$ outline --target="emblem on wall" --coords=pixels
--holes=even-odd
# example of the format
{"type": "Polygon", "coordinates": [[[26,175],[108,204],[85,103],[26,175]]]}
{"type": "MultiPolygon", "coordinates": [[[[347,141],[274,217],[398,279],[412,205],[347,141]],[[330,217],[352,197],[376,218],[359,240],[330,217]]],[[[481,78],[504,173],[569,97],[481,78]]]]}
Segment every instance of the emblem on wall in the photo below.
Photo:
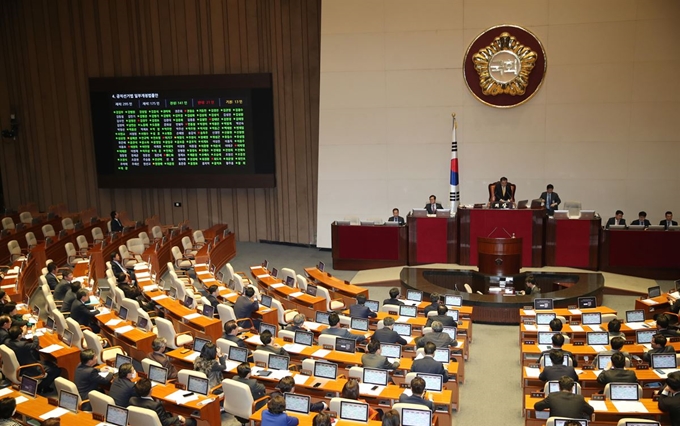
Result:
{"type": "Polygon", "coordinates": [[[463,67],[464,80],[468,88],[475,97],[484,104],[499,108],[508,108],[520,105],[528,101],[540,88],[544,80],[547,67],[547,58],[541,42],[534,34],[527,30],[518,26],[508,25],[502,25],[488,29],[476,37],[466,51],[463,67]]]}

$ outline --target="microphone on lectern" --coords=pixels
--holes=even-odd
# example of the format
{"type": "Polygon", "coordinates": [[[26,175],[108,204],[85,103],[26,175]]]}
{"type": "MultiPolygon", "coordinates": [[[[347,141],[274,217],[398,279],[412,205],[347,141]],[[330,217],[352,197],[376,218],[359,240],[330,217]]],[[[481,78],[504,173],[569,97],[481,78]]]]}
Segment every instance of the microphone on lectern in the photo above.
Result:
{"type": "Polygon", "coordinates": [[[487,238],[488,238],[496,231],[498,227],[494,228],[488,235],[487,238]]]}

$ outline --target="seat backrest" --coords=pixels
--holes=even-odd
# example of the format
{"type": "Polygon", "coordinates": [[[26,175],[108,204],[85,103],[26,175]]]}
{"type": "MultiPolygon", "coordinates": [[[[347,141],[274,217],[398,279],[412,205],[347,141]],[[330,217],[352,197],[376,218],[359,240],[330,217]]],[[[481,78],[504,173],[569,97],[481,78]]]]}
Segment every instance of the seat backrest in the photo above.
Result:
{"type": "Polygon", "coordinates": [[[253,360],[256,364],[258,363],[262,363],[266,366],[268,366],[268,364],[269,356],[270,352],[262,350],[257,350],[253,351],[253,360]]]}
{"type": "Polygon", "coordinates": [[[224,399],[223,406],[226,412],[238,417],[245,419],[248,419],[252,414],[252,410],[253,398],[249,386],[244,383],[230,379],[224,379],[222,382],[222,386],[224,395],[229,395],[229,397],[224,399]]]}
{"type": "Polygon", "coordinates": [[[284,338],[294,339],[295,333],[294,331],[286,330],[279,330],[277,336],[278,334],[278,337],[283,339],[284,338]]]}
{"type": "Polygon", "coordinates": [[[159,240],[163,238],[163,234],[162,230],[160,226],[153,226],[151,231],[154,239],[159,239],[159,240]]]}
{"type": "Polygon", "coordinates": [[[73,244],[74,243],[69,242],[65,244],[65,250],[68,257],[75,256],[77,255],[77,252],[73,244]]]}
{"type": "Polygon", "coordinates": [[[222,323],[222,328],[230,320],[236,320],[235,314],[232,307],[225,304],[219,304],[217,307],[218,315],[222,323]]]}
{"type": "Polygon", "coordinates": [[[122,259],[128,258],[131,257],[131,256],[126,245],[121,244],[120,246],[119,244],[119,252],[122,259]]]}
{"type": "Polygon", "coordinates": [[[136,323],[138,322],[138,310],[141,308],[137,300],[127,298],[123,298],[121,305],[128,309],[127,318],[125,318],[129,321],[136,323]]]}
{"type": "Polygon", "coordinates": [[[148,235],[147,232],[141,232],[137,235],[139,235],[139,237],[142,241],[142,242],[145,246],[149,246],[150,244],[150,240],[148,235]]]}
{"type": "Polygon", "coordinates": [[[176,260],[181,260],[183,259],[183,255],[181,250],[177,246],[173,246],[171,250],[173,257],[176,260]]]}
{"type": "Polygon", "coordinates": [[[100,242],[104,239],[104,235],[102,229],[99,227],[94,227],[91,232],[93,239],[94,242],[100,242]]]}
{"type": "Polygon", "coordinates": [[[423,410],[424,406],[419,404],[405,403],[397,403],[392,406],[392,409],[397,411],[399,414],[399,419],[403,418],[402,413],[403,409],[410,409],[423,410]]]}
{"type": "Polygon", "coordinates": [[[198,371],[191,370],[187,369],[182,369],[177,372],[179,373],[178,374],[177,379],[178,383],[182,384],[186,386],[188,385],[188,380],[189,376],[192,376],[207,379],[207,377],[205,373],[198,371]]]}
{"type": "Polygon", "coordinates": [[[640,418],[622,418],[618,420],[617,425],[618,426],[626,426],[627,423],[659,423],[655,420],[646,419],[640,418]]]}
{"type": "Polygon", "coordinates": [[[62,219],[61,224],[62,222],[62,228],[68,230],[73,230],[74,228],[74,224],[72,219],[67,217],[67,218],[62,219]]]}
{"type": "Polygon", "coordinates": [[[288,277],[292,277],[295,284],[296,282],[296,271],[290,268],[282,268],[280,273],[279,278],[285,283],[288,277]]]}
{"type": "Polygon", "coordinates": [[[33,219],[31,213],[27,211],[25,212],[20,213],[20,222],[28,225],[32,224],[33,219]]]}
{"type": "Polygon", "coordinates": [[[37,238],[36,238],[34,233],[32,232],[27,232],[25,236],[28,247],[31,248],[37,245],[38,243],[37,238]]]}
{"type": "Polygon", "coordinates": [[[92,407],[92,412],[97,414],[104,415],[106,414],[108,405],[116,405],[113,398],[101,392],[97,391],[89,391],[88,396],[89,400],[92,407]]]}
{"type": "Polygon", "coordinates": [[[356,379],[360,382],[362,382],[363,376],[363,367],[356,366],[352,366],[348,371],[348,378],[352,378],[356,379]]]}
{"type": "Polygon", "coordinates": [[[76,347],[82,351],[83,349],[82,340],[83,342],[84,336],[82,330],[78,322],[71,318],[67,318],[66,323],[68,328],[73,334],[72,346],[76,347]]]}
{"type": "Polygon", "coordinates": [[[241,276],[237,274],[236,273],[233,277],[234,286],[233,290],[240,293],[243,293],[245,286],[244,282],[241,276]]]}
{"type": "Polygon", "coordinates": [[[296,277],[297,285],[300,290],[304,292],[308,291],[307,290],[307,286],[308,282],[306,278],[303,276],[299,274],[297,274],[296,277]]]}
{"type": "Polygon", "coordinates": [[[132,425],[158,426],[162,426],[161,422],[156,411],[150,409],[129,405],[127,407],[129,414],[129,424],[132,425]]]}
{"type": "Polygon", "coordinates": [[[96,334],[89,330],[84,330],[83,334],[87,347],[95,352],[95,359],[97,359],[97,363],[100,364],[104,363],[104,362],[101,356],[102,346],[101,342],[96,334]]]}
{"type": "Polygon", "coordinates": [[[20,381],[17,376],[17,373],[20,365],[13,350],[4,344],[0,346],[0,357],[2,361],[1,371],[5,377],[15,384],[20,384],[20,381]]]}
{"type": "MultiPolygon", "coordinates": [[[[604,394],[606,399],[611,399],[611,390],[610,388],[611,384],[616,384],[612,382],[605,385],[604,392],[604,394]]],[[[638,383],[638,398],[642,398],[642,392],[643,392],[642,388],[638,383]]],[[[622,383],[625,384],[630,384],[628,383],[622,383]]]]}
{"type": "Polygon", "coordinates": [[[335,349],[335,345],[337,336],[329,334],[320,334],[318,340],[319,345],[321,346],[326,345],[331,345],[335,349]]]}
{"type": "Polygon", "coordinates": [[[62,377],[57,377],[54,382],[55,388],[57,392],[57,397],[61,391],[65,391],[73,393],[78,395],[78,406],[82,402],[79,393],[77,386],[72,382],[62,377]]]}
{"type": "Polygon", "coordinates": [[[89,247],[89,245],[87,239],[84,235],[80,235],[76,237],[77,244],[79,249],[83,250],[87,250],[89,247]]]}
{"type": "Polygon", "coordinates": [[[145,247],[143,242],[141,238],[132,238],[127,241],[127,247],[131,253],[138,255],[142,255],[145,251],[145,247]]]}
{"type": "Polygon", "coordinates": [[[2,219],[2,225],[3,229],[8,230],[12,230],[16,229],[15,225],[11,217],[6,217],[2,219]]]}
{"type": "Polygon", "coordinates": [[[283,306],[279,300],[272,298],[272,306],[270,307],[278,309],[277,310],[277,320],[279,324],[286,324],[285,315],[285,310],[283,306]]]}
{"type": "Polygon", "coordinates": [[[238,347],[237,343],[231,341],[226,339],[220,338],[216,340],[216,346],[220,349],[223,354],[228,354],[229,348],[232,347],[238,347]]]}
{"type": "Polygon", "coordinates": [[[17,240],[11,240],[11,241],[7,243],[7,246],[9,251],[11,255],[21,255],[21,247],[17,240]]]}
{"type": "Polygon", "coordinates": [[[51,224],[47,224],[42,226],[42,232],[44,237],[55,237],[56,235],[56,233],[52,225],[51,224]]]}
{"type": "Polygon", "coordinates": [[[201,245],[205,243],[205,238],[203,233],[201,230],[197,230],[193,232],[193,234],[194,242],[197,244],[201,244],[201,245]]]}
{"type": "Polygon", "coordinates": [[[124,291],[116,286],[112,287],[114,302],[115,302],[117,306],[121,306],[125,298],[124,291]]]}
{"type": "MultiPolygon", "coordinates": [[[[551,392],[549,392],[551,382],[552,383],[560,383],[557,381],[549,381],[545,383],[543,391],[545,395],[547,395],[551,392]]],[[[576,389],[576,394],[581,394],[581,388],[580,384],[575,382],[574,385],[576,389]]]]}
{"type": "MultiPolygon", "coordinates": [[[[495,188],[498,184],[499,187],[501,184],[499,180],[488,185],[489,199],[490,203],[493,199],[495,188]]],[[[514,201],[516,196],[516,185],[508,181],[507,185],[511,190],[512,194],[512,198],[511,201],[515,202],[514,201]]]]}
{"type": "Polygon", "coordinates": [[[141,361],[142,366],[144,373],[148,375],[149,373],[149,365],[153,365],[157,367],[162,367],[162,365],[156,361],[153,360],[149,358],[143,358],[141,361]]]}
{"type": "Polygon", "coordinates": [[[58,310],[50,311],[50,315],[52,315],[54,319],[56,326],[57,333],[60,335],[63,335],[64,330],[68,328],[67,324],[66,319],[62,313],[58,310]]]}
{"type": "Polygon", "coordinates": [[[399,312],[399,307],[398,305],[386,304],[381,307],[381,312],[399,312]]]}
{"type": "Polygon", "coordinates": [[[164,337],[167,341],[167,347],[171,349],[177,349],[177,346],[175,346],[175,337],[176,333],[172,324],[169,320],[163,318],[157,317],[156,320],[156,325],[159,337],[164,337]]]}
{"type": "Polygon", "coordinates": [[[193,249],[193,245],[190,238],[187,236],[186,236],[181,239],[181,242],[184,250],[191,250],[193,249]]]}
{"type": "Polygon", "coordinates": [[[111,221],[109,221],[111,220],[107,221],[107,226],[108,232],[109,234],[113,231],[110,230],[112,229],[111,226],[111,221]]]}
{"type": "Polygon", "coordinates": [[[330,304],[331,300],[330,295],[327,289],[323,287],[319,286],[317,286],[317,297],[325,298],[326,300],[326,310],[329,311],[331,310],[330,304]]]}

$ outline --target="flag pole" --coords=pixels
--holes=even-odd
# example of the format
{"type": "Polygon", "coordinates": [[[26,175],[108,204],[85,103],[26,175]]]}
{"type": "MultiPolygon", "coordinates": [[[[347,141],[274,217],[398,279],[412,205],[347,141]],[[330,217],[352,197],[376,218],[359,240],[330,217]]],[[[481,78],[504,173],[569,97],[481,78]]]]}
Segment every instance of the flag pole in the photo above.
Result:
{"type": "Polygon", "coordinates": [[[457,124],[456,119],[456,114],[452,112],[452,136],[451,151],[450,174],[450,191],[451,213],[452,217],[456,214],[460,200],[459,184],[458,161],[458,151],[456,135],[457,124]]]}

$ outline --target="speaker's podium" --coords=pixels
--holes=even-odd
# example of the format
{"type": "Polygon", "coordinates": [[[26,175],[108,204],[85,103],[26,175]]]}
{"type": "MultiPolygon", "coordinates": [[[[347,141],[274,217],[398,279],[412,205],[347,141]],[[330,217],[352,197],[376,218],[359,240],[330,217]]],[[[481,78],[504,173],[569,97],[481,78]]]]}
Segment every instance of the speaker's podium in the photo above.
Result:
{"type": "Polygon", "coordinates": [[[518,274],[522,265],[522,238],[495,238],[477,237],[478,257],[478,264],[479,272],[484,274],[505,276],[518,274]]]}
{"type": "Polygon", "coordinates": [[[450,217],[450,213],[447,209],[446,211],[438,211],[436,217],[424,215],[419,212],[407,215],[407,221],[409,236],[408,265],[414,265],[436,263],[457,263],[457,223],[456,218],[450,217]]]}

